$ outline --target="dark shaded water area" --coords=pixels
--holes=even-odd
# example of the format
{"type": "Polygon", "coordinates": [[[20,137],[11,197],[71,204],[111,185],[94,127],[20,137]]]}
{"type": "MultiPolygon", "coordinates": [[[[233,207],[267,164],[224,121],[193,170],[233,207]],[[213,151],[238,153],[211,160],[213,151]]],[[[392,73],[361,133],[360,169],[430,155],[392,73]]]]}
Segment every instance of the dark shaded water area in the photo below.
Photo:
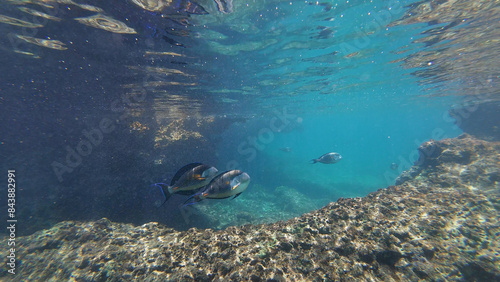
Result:
{"type": "MultiPolygon", "coordinates": [[[[358,1],[347,3],[295,3],[279,1],[257,1],[250,4],[215,1],[181,2],[150,7],[141,1],[86,1],[86,5],[61,1],[7,1],[0,4],[0,36],[1,172],[16,169],[16,215],[19,222],[19,235],[26,235],[64,220],[94,220],[106,217],[113,221],[138,224],[155,221],[183,230],[191,227],[214,228],[287,219],[321,207],[341,197],[357,197],[393,184],[396,177],[416,162],[418,145],[428,140],[454,137],[465,131],[488,140],[498,138],[498,44],[494,44],[498,22],[493,2],[485,3],[479,11],[463,1],[448,7],[432,2],[406,2],[377,3],[358,1]],[[170,181],[177,169],[190,162],[202,162],[216,166],[221,171],[237,168],[249,172],[253,184],[237,199],[205,202],[185,210],[179,208],[187,197],[175,195],[160,210],[152,205],[151,183],[170,181]],[[334,165],[308,164],[310,160],[330,151],[340,152],[345,159],[334,165]]],[[[7,210],[5,200],[0,207],[7,210]]]]}

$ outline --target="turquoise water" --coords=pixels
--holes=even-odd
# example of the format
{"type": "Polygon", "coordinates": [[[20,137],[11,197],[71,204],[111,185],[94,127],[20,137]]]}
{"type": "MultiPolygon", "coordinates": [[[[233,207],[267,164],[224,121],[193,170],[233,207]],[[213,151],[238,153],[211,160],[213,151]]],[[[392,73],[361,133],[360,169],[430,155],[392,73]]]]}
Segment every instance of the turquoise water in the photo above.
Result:
{"type": "Polygon", "coordinates": [[[0,148],[5,158],[2,168],[19,170],[24,187],[21,193],[29,206],[20,207],[19,213],[30,227],[26,234],[64,220],[90,220],[107,217],[114,221],[141,223],[155,221],[178,228],[224,226],[274,220],[284,202],[297,200],[296,207],[278,217],[285,219],[344,197],[358,197],[395,183],[395,178],[418,159],[417,147],[427,140],[455,137],[463,132],[447,112],[465,100],[481,102],[495,100],[498,87],[498,49],[496,29],[483,27],[499,23],[489,2],[476,9],[461,1],[460,8],[432,2],[432,9],[426,11],[427,4],[413,1],[221,1],[229,5],[223,10],[213,0],[161,2],[147,1],[92,1],[77,3],[32,0],[0,2],[0,55],[2,120],[0,148]],[[152,183],[169,182],[179,168],[195,161],[215,166],[221,171],[239,169],[248,173],[252,180],[248,190],[235,200],[212,200],[199,206],[195,223],[184,222],[178,208],[187,198],[176,195],[161,209],[153,208],[147,195],[152,183]],[[243,216],[214,223],[205,219],[229,211],[259,214],[259,221],[243,216]],[[344,158],[336,164],[309,164],[310,160],[329,152],[337,152],[344,158]],[[102,140],[88,141],[87,134],[101,129],[102,140]],[[104,132],[100,126],[103,121],[113,129],[104,132]],[[299,198],[309,203],[301,210],[299,198]]]}
{"type": "Polygon", "coordinates": [[[435,98],[431,100],[424,96],[432,94],[423,91],[427,86],[421,84],[397,63],[390,62],[404,57],[396,52],[406,48],[416,50],[416,46],[408,46],[426,26],[388,27],[390,23],[404,15],[404,5],[411,3],[391,2],[350,1],[333,3],[330,10],[314,2],[264,2],[256,12],[254,6],[243,7],[234,13],[245,16],[228,16],[212,20],[208,17],[203,17],[204,28],[199,31],[203,36],[208,29],[218,31],[209,41],[208,58],[212,57],[208,68],[224,74],[215,78],[213,88],[226,90],[232,96],[214,93],[214,97],[228,105],[228,114],[254,117],[243,124],[236,124],[226,131],[218,148],[218,167],[245,169],[252,175],[252,181],[271,190],[280,185],[292,187],[312,197],[334,200],[339,197],[363,196],[369,192],[392,184],[399,173],[409,168],[418,157],[416,150],[421,143],[430,139],[441,139],[456,136],[461,133],[447,113],[450,104],[457,102],[457,98],[435,98]],[[308,164],[309,160],[328,152],[338,152],[345,158],[333,165],[308,164]],[[290,125],[282,131],[273,127],[273,120],[284,112],[290,116],[290,125]],[[398,169],[392,171],[390,163],[398,163],[398,169]],[[290,146],[290,153],[279,150],[290,146]]]}
{"type": "Polygon", "coordinates": [[[288,112],[292,116],[291,123],[294,128],[287,132],[279,132],[271,130],[273,117],[263,118],[254,124],[244,125],[237,125],[225,132],[222,143],[218,148],[221,153],[218,167],[226,167],[230,169],[235,165],[239,168],[245,168],[252,176],[252,183],[257,183],[270,189],[282,185],[287,185],[313,197],[333,199],[337,197],[350,197],[363,196],[372,191],[394,184],[394,179],[404,170],[408,169],[418,158],[417,148],[422,143],[432,138],[436,140],[455,136],[461,132],[451,123],[442,116],[447,113],[446,106],[432,108],[428,106],[410,105],[403,107],[388,105],[375,109],[315,114],[294,115],[288,112]],[[310,160],[328,152],[338,152],[344,157],[337,164],[309,164],[310,160]],[[394,170],[390,168],[392,162],[398,163],[398,169],[394,170]],[[289,147],[291,152],[285,152],[279,149],[289,147]]]}

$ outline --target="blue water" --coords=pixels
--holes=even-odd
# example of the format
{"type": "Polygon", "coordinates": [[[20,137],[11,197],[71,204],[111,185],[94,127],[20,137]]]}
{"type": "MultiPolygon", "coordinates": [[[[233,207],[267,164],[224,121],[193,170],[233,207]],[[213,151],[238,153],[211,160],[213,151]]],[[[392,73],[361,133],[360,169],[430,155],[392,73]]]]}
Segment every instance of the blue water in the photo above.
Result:
{"type": "Polygon", "coordinates": [[[289,126],[294,128],[287,132],[272,131],[273,114],[247,125],[235,124],[231,130],[226,131],[219,149],[225,154],[220,154],[218,166],[228,169],[243,168],[251,174],[253,181],[270,189],[280,185],[287,185],[314,197],[326,197],[333,200],[337,197],[347,197],[364,196],[368,192],[394,184],[394,179],[401,171],[409,168],[418,158],[417,147],[431,138],[440,139],[453,137],[461,132],[442,116],[447,114],[446,106],[431,108],[421,105],[409,105],[405,107],[397,107],[392,104],[385,107],[355,112],[341,112],[325,114],[314,114],[294,115],[288,112],[291,117],[289,126]],[[328,152],[338,152],[343,156],[343,160],[335,164],[308,164],[310,160],[328,152]],[[389,167],[394,162],[400,167],[394,171],[389,167]],[[291,152],[284,152],[279,148],[289,147],[291,152]]]}
{"type": "MultiPolygon", "coordinates": [[[[234,2],[232,11],[219,12],[214,1],[205,0],[198,3],[209,13],[194,14],[193,5],[181,6],[183,0],[158,11],[146,10],[129,1],[110,2],[88,1],[94,7],[46,1],[0,3],[0,55],[1,154],[5,156],[1,169],[17,169],[21,185],[19,215],[27,224],[26,234],[64,220],[91,220],[107,217],[111,220],[139,224],[155,220],[183,230],[192,226],[218,228],[236,224],[267,222],[296,216],[342,197],[358,197],[394,184],[396,177],[418,159],[417,148],[426,140],[456,137],[462,132],[448,112],[452,105],[460,104],[466,95],[491,99],[499,77],[484,71],[493,69],[489,48],[468,52],[461,47],[479,46],[442,33],[450,22],[398,22],[407,17],[413,1],[345,1],[341,2],[273,1],[234,2]],[[177,169],[191,162],[201,162],[216,166],[220,171],[240,169],[252,177],[251,187],[235,200],[208,200],[194,209],[191,221],[184,220],[178,207],[187,197],[175,195],[160,210],[152,207],[148,189],[155,182],[170,182],[177,169]],[[88,142],[87,132],[100,129],[103,140],[91,143],[78,162],[71,155],[88,142]],[[310,160],[329,152],[339,152],[344,158],[336,164],[309,164],[310,160]],[[88,22],[98,9],[108,24],[100,26],[88,22]],[[101,125],[103,121],[113,128],[106,132],[101,125]],[[295,202],[296,206],[284,208],[284,202],[295,202]]],[[[458,21],[453,31],[466,33],[483,24],[477,19],[458,21]]]]}

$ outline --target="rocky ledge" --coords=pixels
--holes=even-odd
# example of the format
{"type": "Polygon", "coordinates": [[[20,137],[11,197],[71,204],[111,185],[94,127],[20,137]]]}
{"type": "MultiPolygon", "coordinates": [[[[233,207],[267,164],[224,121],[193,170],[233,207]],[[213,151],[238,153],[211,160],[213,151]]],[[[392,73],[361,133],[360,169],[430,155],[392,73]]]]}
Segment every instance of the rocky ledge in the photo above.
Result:
{"type": "MultiPolygon", "coordinates": [[[[500,252],[499,199],[500,143],[481,141],[465,135],[458,138],[426,142],[420,148],[420,161],[398,179],[398,185],[379,190],[363,198],[341,199],[321,209],[287,221],[272,224],[231,227],[220,231],[192,229],[182,232],[154,223],[137,226],[113,223],[106,219],[90,222],[62,222],[50,229],[17,239],[16,252],[18,262],[15,277],[18,281],[36,280],[117,281],[141,280],[202,281],[329,281],[353,280],[416,281],[420,279],[439,281],[455,280],[472,281],[500,281],[500,252]]],[[[3,268],[0,278],[6,279],[12,276],[3,268]]],[[[8,246],[4,239],[0,245],[8,246]]]]}

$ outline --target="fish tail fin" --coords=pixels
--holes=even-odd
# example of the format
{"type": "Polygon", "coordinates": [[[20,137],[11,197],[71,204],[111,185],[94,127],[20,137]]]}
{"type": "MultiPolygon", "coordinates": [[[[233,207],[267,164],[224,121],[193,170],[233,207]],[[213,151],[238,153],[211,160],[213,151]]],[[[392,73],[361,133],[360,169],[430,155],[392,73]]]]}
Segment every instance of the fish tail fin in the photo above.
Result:
{"type": "Polygon", "coordinates": [[[186,206],[195,204],[204,199],[201,196],[202,193],[200,192],[191,196],[184,202],[183,206],[186,206]]]}
{"type": "Polygon", "coordinates": [[[318,160],[317,159],[313,159],[309,162],[312,164],[314,164],[318,162],[318,160]]]}
{"type": "Polygon", "coordinates": [[[155,201],[154,205],[157,207],[160,207],[164,205],[170,197],[171,195],[168,188],[170,187],[167,184],[163,183],[156,183],[151,185],[152,186],[150,187],[155,186],[159,188],[161,193],[161,197],[155,201]]]}

